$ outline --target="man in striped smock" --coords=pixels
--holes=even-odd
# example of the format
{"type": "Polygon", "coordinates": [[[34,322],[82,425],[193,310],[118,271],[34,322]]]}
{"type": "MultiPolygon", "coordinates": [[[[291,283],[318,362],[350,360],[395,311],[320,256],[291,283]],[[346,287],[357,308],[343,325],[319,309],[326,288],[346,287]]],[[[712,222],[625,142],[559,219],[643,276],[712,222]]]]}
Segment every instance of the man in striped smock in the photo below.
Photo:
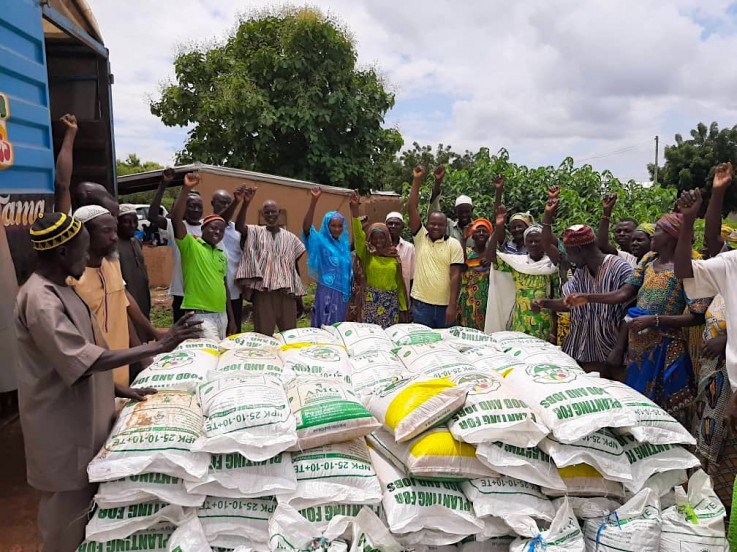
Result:
{"type": "MultiPolygon", "coordinates": [[[[610,355],[618,346],[619,327],[626,314],[627,305],[610,305],[589,303],[583,307],[570,310],[570,332],[563,345],[563,350],[572,357],[587,371],[598,371],[605,377],[615,377],[607,365],[607,361],[610,355]]],[[[616,255],[604,254],[597,245],[593,229],[586,225],[574,225],[564,231],[563,241],[568,259],[578,267],[562,289],[564,296],[576,293],[607,293],[615,291],[625,284],[633,269],[627,262],[616,255]]],[[[543,300],[534,301],[536,308],[548,308],[558,311],[569,311],[562,300],[543,300]]]]}
{"type": "Polygon", "coordinates": [[[256,188],[241,188],[235,193],[236,201],[242,201],[236,222],[236,230],[240,232],[244,243],[243,249],[244,253],[235,276],[235,281],[243,291],[243,296],[253,303],[253,319],[255,331],[267,335],[273,334],[276,327],[282,332],[296,327],[298,302],[305,293],[305,289],[297,269],[297,262],[305,252],[305,245],[296,235],[280,227],[279,222],[279,209],[276,201],[268,200],[262,205],[261,214],[266,224],[265,226],[245,224],[247,209],[256,192],[256,188]]]}

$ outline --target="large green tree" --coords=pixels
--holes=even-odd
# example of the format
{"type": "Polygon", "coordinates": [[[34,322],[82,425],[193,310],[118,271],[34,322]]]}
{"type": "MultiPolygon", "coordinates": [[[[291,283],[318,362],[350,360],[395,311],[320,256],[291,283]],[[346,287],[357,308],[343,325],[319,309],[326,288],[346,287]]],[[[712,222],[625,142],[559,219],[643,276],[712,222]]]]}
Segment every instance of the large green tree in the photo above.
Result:
{"type": "Polygon", "coordinates": [[[199,162],[253,170],[329,184],[368,190],[377,179],[379,168],[401,148],[402,140],[398,130],[383,127],[385,114],[394,104],[394,96],[373,67],[357,67],[357,54],[353,38],[336,20],[313,9],[303,8],[266,12],[243,19],[223,44],[215,47],[193,47],[179,54],[175,61],[176,81],[163,87],[159,98],[151,102],[151,111],[168,126],[190,126],[187,142],[178,155],[178,162],[199,162]]]}
{"type": "MultiPolygon", "coordinates": [[[[674,187],[679,191],[697,188],[705,190],[707,195],[710,195],[715,166],[726,161],[737,166],[737,125],[730,128],[719,129],[718,123],[714,122],[708,127],[700,122],[696,128],[690,131],[691,139],[684,140],[680,134],[675,134],[675,144],[664,148],[665,165],[659,169],[659,182],[666,186],[674,187]]],[[[731,186],[725,199],[725,213],[737,210],[737,187],[731,186]]],[[[651,163],[648,167],[652,178],[654,174],[654,167],[651,163]]]]}

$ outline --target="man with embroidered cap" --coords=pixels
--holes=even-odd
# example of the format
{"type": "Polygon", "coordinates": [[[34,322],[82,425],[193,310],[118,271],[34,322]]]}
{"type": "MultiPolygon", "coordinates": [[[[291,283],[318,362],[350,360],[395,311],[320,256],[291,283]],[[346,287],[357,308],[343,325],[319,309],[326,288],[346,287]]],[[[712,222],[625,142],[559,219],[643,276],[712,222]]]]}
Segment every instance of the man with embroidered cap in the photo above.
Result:
{"type": "Polygon", "coordinates": [[[95,318],[85,303],[67,283],[69,278],[80,279],[86,270],[90,237],[82,222],[64,213],[48,213],[40,216],[31,228],[31,243],[39,255],[35,271],[20,289],[16,300],[15,319],[20,355],[18,370],[19,410],[24,439],[28,483],[40,492],[38,523],[44,552],[72,552],[84,540],[84,531],[96,486],[88,483],[86,467],[106,440],[114,418],[114,386],[111,372],[114,368],[171,350],[183,340],[199,336],[199,327],[186,318],[165,334],[160,341],[125,350],[109,350],[95,318]]]}
{"type": "MultiPolygon", "coordinates": [[[[561,299],[538,299],[533,302],[533,309],[547,308],[557,311],[570,311],[570,331],[563,344],[563,350],[572,357],[587,371],[596,371],[601,373],[603,377],[613,378],[617,376],[607,364],[610,355],[620,345],[618,339],[620,326],[626,314],[626,305],[588,304],[581,308],[569,309],[561,299]]],[[[564,297],[573,293],[607,293],[616,291],[625,283],[634,270],[627,262],[616,255],[603,253],[597,245],[593,229],[587,225],[574,225],[564,231],[563,242],[568,259],[577,267],[573,275],[564,285],[562,290],[564,297]]]]}
{"type": "Polygon", "coordinates": [[[401,213],[397,212],[390,212],[385,219],[385,223],[388,229],[393,245],[395,246],[402,265],[402,273],[406,291],[408,295],[411,290],[411,283],[414,277],[415,267],[415,248],[413,244],[405,240],[401,237],[405,227],[404,219],[401,213]]]}
{"type": "Polygon", "coordinates": [[[190,172],[184,176],[182,188],[172,209],[171,219],[177,246],[180,252],[184,287],[184,296],[181,307],[184,312],[192,311],[196,314],[194,319],[202,322],[203,336],[218,341],[236,332],[227,282],[227,259],[224,252],[218,246],[223,238],[227,223],[220,215],[214,214],[205,217],[201,225],[202,237],[194,237],[188,232],[184,222],[184,217],[189,195],[199,181],[199,174],[190,172]]]}
{"type": "MultiPolygon", "coordinates": [[[[89,254],[86,268],[82,276],[76,280],[71,277],[68,283],[85,302],[96,317],[108,346],[114,349],[124,349],[141,343],[136,334],[140,330],[150,340],[155,340],[163,335],[163,331],[155,329],[141,311],[136,301],[126,290],[126,283],[123,277],[117,251],[118,239],[118,222],[108,209],[97,205],[89,205],[78,208],[73,215],[83,223],[89,234],[89,254]]],[[[128,366],[121,366],[114,371],[113,375],[116,385],[126,388],[130,382],[128,366]]]]}

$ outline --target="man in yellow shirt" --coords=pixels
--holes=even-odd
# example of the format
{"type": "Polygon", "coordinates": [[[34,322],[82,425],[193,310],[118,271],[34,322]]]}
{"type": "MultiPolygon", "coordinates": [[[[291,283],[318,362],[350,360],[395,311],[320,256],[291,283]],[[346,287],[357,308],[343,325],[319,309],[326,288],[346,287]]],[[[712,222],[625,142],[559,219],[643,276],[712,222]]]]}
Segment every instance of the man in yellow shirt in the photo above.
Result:
{"type": "MultiPolygon", "coordinates": [[[[457,318],[461,271],[464,264],[463,248],[458,240],[446,236],[447,216],[440,211],[431,211],[428,215],[427,225],[423,225],[419,212],[419,189],[425,173],[424,167],[418,165],[413,172],[413,181],[408,201],[408,209],[410,228],[413,234],[416,253],[416,261],[414,279],[411,294],[413,301],[412,307],[414,322],[426,325],[432,328],[444,328],[454,324],[457,318]]],[[[443,170],[440,166],[435,172],[443,170]]]]}

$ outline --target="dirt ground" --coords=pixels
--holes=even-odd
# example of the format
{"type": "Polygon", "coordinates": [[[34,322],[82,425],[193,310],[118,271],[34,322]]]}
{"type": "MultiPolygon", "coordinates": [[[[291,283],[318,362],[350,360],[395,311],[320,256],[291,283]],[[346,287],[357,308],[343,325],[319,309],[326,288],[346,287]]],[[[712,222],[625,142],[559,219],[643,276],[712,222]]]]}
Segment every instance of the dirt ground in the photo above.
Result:
{"type": "Polygon", "coordinates": [[[24,448],[20,420],[15,416],[0,422],[0,492],[0,517],[2,529],[0,529],[0,552],[40,552],[40,542],[36,524],[37,506],[37,493],[26,484],[24,448]]]}

